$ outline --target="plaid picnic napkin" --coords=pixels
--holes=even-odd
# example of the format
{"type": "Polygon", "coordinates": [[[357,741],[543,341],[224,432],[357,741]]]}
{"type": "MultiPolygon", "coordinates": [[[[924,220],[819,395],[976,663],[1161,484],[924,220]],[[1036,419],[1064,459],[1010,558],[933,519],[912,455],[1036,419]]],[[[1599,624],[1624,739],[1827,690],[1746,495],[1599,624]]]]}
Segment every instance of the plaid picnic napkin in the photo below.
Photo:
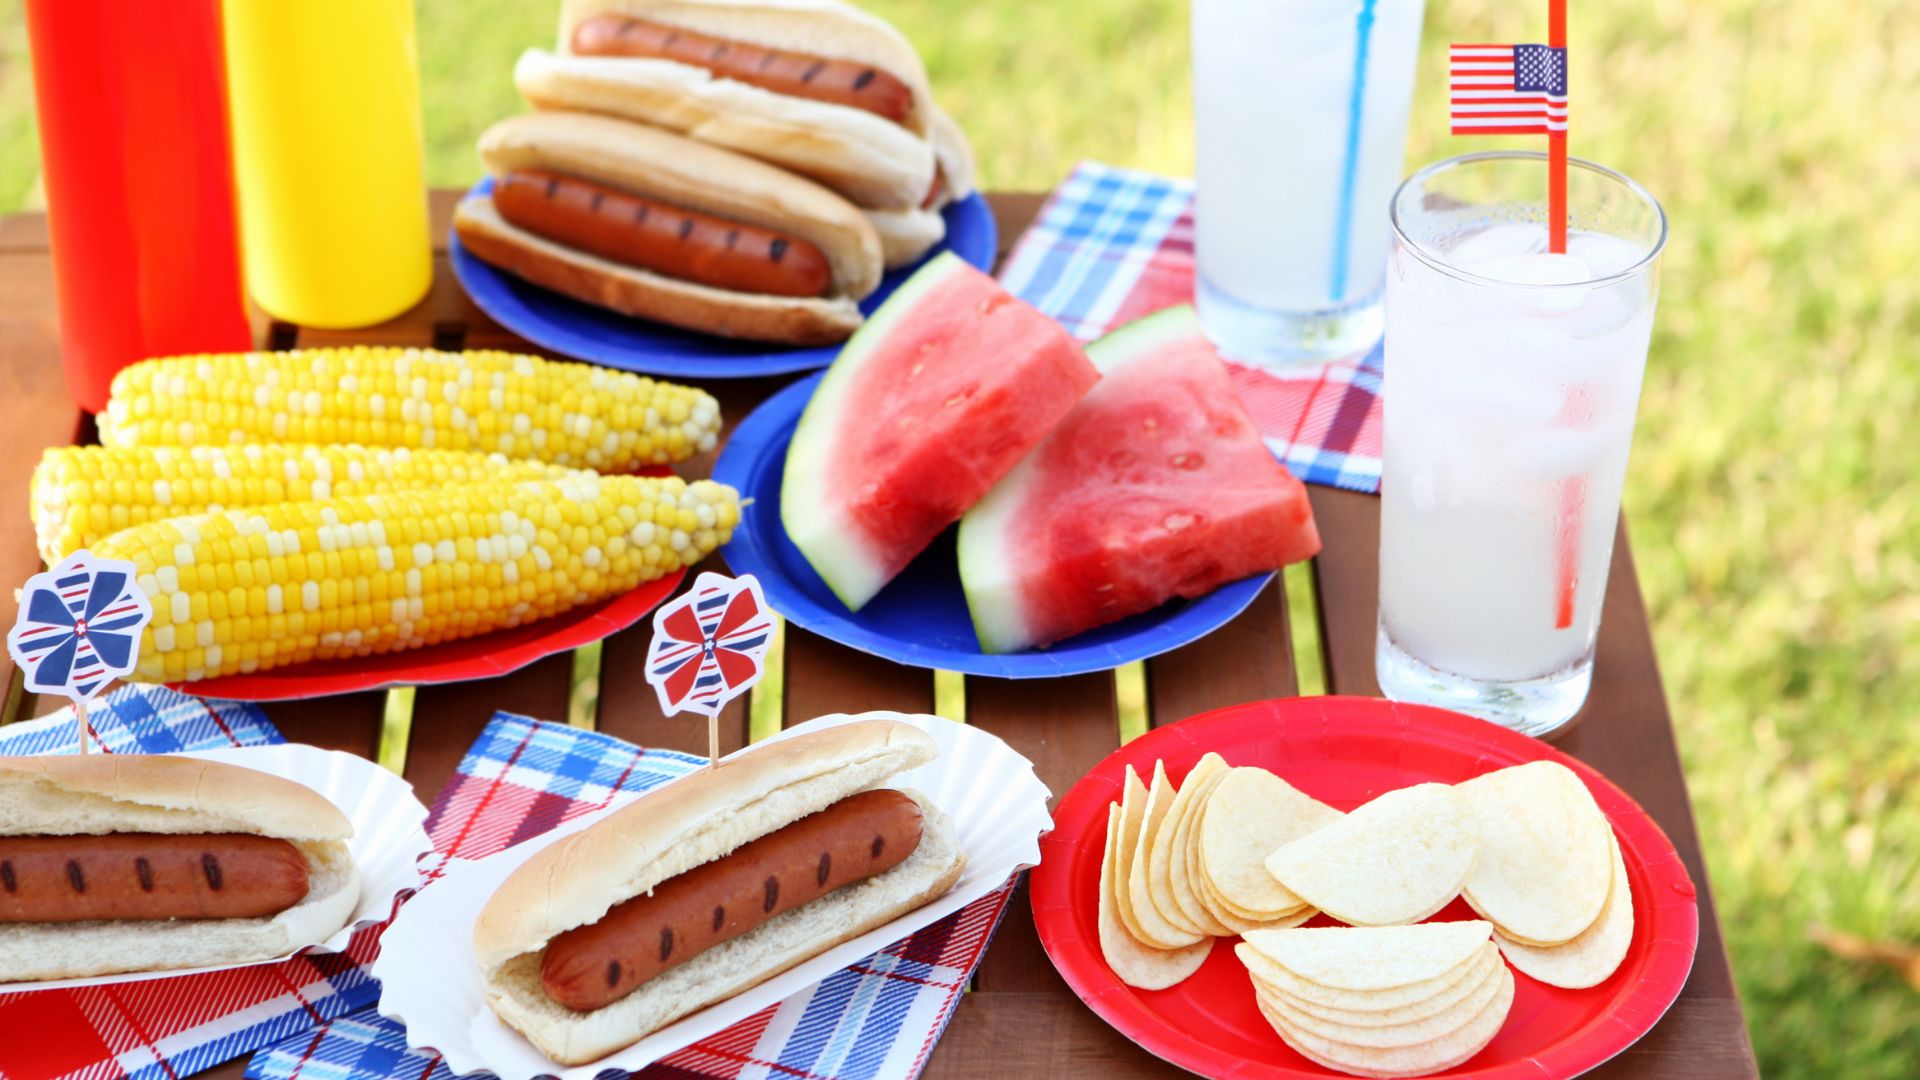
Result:
{"type": "MultiPolygon", "coordinates": [[[[355,934],[347,953],[304,956],[285,962],[175,978],[0,996],[0,1076],[10,1080],[171,1080],[216,1065],[372,1003],[379,989],[364,968],[377,950],[377,927],[355,934]]],[[[89,713],[98,748],[110,753],[154,753],[283,743],[283,737],[253,704],[198,699],[158,687],[128,685],[93,703],[89,713]]],[[[78,749],[71,708],[42,719],[0,727],[0,755],[70,753],[78,749]]]]}
{"type": "MultiPolygon", "coordinates": [[[[839,1078],[908,1077],[918,1075],[1005,911],[1014,881],[1001,889],[797,995],[659,1062],[638,1075],[682,1078],[839,1078]]],[[[433,806],[426,828],[437,850],[425,867],[430,880],[441,875],[450,858],[481,858],[611,803],[617,791],[644,791],[703,766],[706,758],[637,746],[597,733],[502,713],[485,729],[433,806]]],[[[254,1057],[245,1074],[257,1080],[447,1080],[452,1075],[436,1055],[409,1050],[402,1026],[368,1009],[281,1042],[254,1057]]]]}
{"type": "MultiPolygon", "coordinates": [[[[1052,195],[1008,258],[999,278],[1008,290],[1060,321],[1075,337],[1089,341],[1124,323],[1194,298],[1193,183],[1093,162],[1083,162],[1052,195]]],[[[1382,353],[1378,345],[1366,355],[1281,374],[1233,363],[1228,366],[1244,404],[1275,453],[1304,481],[1371,493],[1378,491],[1380,478],[1382,353]]]]}

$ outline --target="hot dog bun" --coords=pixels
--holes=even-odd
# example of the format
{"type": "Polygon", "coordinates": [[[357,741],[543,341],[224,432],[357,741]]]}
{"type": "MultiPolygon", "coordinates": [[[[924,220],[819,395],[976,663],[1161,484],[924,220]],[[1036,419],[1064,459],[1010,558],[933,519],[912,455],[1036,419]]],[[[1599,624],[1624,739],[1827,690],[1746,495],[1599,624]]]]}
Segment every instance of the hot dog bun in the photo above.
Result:
{"type": "Polygon", "coordinates": [[[946,206],[971,194],[974,186],[974,158],[965,135],[947,113],[935,107],[932,112],[932,144],[939,166],[940,188],[931,206],[900,209],[865,209],[866,215],[880,237],[885,265],[888,270],[909,266],[920,259],[946,235],[945,221],[940,211],[946,206]]]}
{"type": "Polygon", "coordinates": [[[845,339],[862,321],[856,302],[876,288],[883,270],[878,236],[856,208],[824,188],[763,163],[656,128],[585,113],[536,113],[503,120],[484,132],[479,148],[484,165],[497,176],[514,169],[548,169],[717,216],[787,232],[817,246],[833,267],[833,289],[824,297],[780,297],[719,289],[616,263],[541,238],[502,219],[487,196],[470,197],[457,207],[454,224],[462,243],[477,257],[535,283],[619,312],[725,336],[798,344],[824,344],[845,339]]]}
{"type": "Polygon", "coordinates": [[[592,1012],[570,1011],[544,994],[539,973],[542,952],[552,937],[601,918],[612,906],[860,791],[882,785],[889,775],[928,762],[938,751],[925,732],[896,720],[876,719],[851,723],[763,745],[651,792],[591,827],[550,844],[517,869],[491,898],[474,926],[473,940],[491,1008],[556,1062],[571,1065],[594,1061],[696,1010],[740,992],[942,895],[956,882],[965,862],[952,821],[913,791],[925,814],[921,842],[912,855],[890,870],[777,917],[658,975],[624,998],[592,1012]]]}
{"type": "Polygon", "coordinates": [[[271,918],[0,924],[0,982],[67,978],[122,972],[211,966],[265,959],[323,940],[345,925],[360,899],[360,876],[344,842],[353,834],[350,822],[330,801],[300,784],[254,770],[206,760],[169,756],[95,754],[82,756],[0,758],[0,835],[50,835],[242,833],[288,839],[309,859],[309,891],[303,901],[271,918]]]}
{"type": "Polygon", "coordinates": [[[905,128],[860,109],[778,94],[732,80],[716,79],[703,69],[663,60],[579,56],[528,49],[515,66],[514,79],[523,97],[537,109],[594,112],[647,123],[767,161],[819,182],[862,206],[906,209],[916,206],[932,182],[936,157],[930,142],[905,128]]]}

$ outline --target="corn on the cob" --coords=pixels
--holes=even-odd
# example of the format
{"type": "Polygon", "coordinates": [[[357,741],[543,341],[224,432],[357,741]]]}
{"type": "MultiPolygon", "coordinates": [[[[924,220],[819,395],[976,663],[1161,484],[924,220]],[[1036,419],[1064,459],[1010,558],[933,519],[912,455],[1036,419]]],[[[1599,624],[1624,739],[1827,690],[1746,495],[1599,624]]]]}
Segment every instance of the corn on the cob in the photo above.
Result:
{"type": "Polygon", "coordinates": [[[720,422],[718,403],[703,391],[604,368],[494,351],[445,352],[387,347],[354,347],[161,358],[132,365],[115,376],[107,410],[99,416],[100,442],[110,446],[194,445],[261,442],[335,444],[474,450],[614,472],[679,461],[714,447],[720,422]]]}
{"type": "Polygon", "coordinates": [[[622,592],[696,562],[728,539],[739,518],[739,500],[732,488],[708,481],[582,473],[555,480],[505,481],[234,510],[153,521],[106,537],[92,549],[99,557],[131,560],[154,610],[134,677],[147,681],[181,681],[428,645],[528,622],[622,592]]]}
{"type": "Polygon", "coordinates": [[[252,444],[243,446],[151,447],[58,447],[47,450],[31,478],[30,501],[41,556],[49,565],[113,532],[161,518],[284,502],[318,500],[489,480],[559,478],[572,470],[546,462],[465,451],[374,447],[252,444]]]}

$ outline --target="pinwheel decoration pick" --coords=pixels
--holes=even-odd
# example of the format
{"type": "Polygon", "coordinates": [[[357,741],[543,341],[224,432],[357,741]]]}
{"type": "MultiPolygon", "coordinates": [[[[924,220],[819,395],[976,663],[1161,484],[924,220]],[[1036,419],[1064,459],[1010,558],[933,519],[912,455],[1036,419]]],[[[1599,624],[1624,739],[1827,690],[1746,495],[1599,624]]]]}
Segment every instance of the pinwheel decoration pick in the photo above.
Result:
{"type": "MultiPolygon", "coordinates": [[[[763,675],[763,658],[773,636],[774,618],[756,579],[750,575],[734,578],[711,572],[700,574],[691,590],[654,613],[654,633],[647,663],[646,678],[655,688],[665,714],[688,711],[707,715],[713,722],[727,702],[745,693],[763,675]]],[[[717,760],[717,722],[711,723],[710,735],[717,760]]]]}
{"type": "Polygon", "coordinates": [[[136,666],[143,630],[152,617],[151,604],[135,580],[136,566],[127,562],[97,559],[83,550],[74,552],[50,570],[30,577],[21,592],[17,616],[7,639],[8,651],[23,672],[25,688],[35,693],[67,695],[74,702],[83,752],[87,747],[86,704],[116,678],[130,674],[136,666]]]}

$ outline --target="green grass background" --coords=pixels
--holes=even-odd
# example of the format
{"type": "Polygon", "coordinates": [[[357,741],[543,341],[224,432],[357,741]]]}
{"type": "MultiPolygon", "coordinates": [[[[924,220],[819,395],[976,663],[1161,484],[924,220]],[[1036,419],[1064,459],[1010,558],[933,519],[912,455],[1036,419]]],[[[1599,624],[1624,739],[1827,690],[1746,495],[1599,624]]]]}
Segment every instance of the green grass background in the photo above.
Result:
{"type": "MultiPolygon", "coordinates": [[[[1920,6],[1900,0],[1573,0],[1574,151],[1628,171],[1662,198],[1673,222],[1661,303],[1626,500],[1662,660],[1735,967],[1763,1067],[1770,1076],[1905,1078],[1920,1074],[1920,997],[1892,975],[1828,958],[1805,938],[1816,921],[1872,937],[1920,939],[1920,664],[1920,515],[1911,491],[1920,442],[1920,6]]],[[[1192,160],[1186,2],[1176,0],[870,0],[919,44],[941,98],[973,136],[988,187],[1045,189],[1083,157],[1185,174],[1192,160]]],[[[429,175],[436,184],[465,184],[478,173],[470,145],[488,121],[518,109],[508,70],[521,48],[550,40],[556,0],[420,0],[429,175]]],[[[1478,147],[1445,134],[1442,61],[1448,40],[1540,40],[1543,3],[1436,0],[1429,7],[1409,163],[1478,147]]],[[[0,210],[33,204],[38,170],[20,0],[0,0],[0,210]]]]}

